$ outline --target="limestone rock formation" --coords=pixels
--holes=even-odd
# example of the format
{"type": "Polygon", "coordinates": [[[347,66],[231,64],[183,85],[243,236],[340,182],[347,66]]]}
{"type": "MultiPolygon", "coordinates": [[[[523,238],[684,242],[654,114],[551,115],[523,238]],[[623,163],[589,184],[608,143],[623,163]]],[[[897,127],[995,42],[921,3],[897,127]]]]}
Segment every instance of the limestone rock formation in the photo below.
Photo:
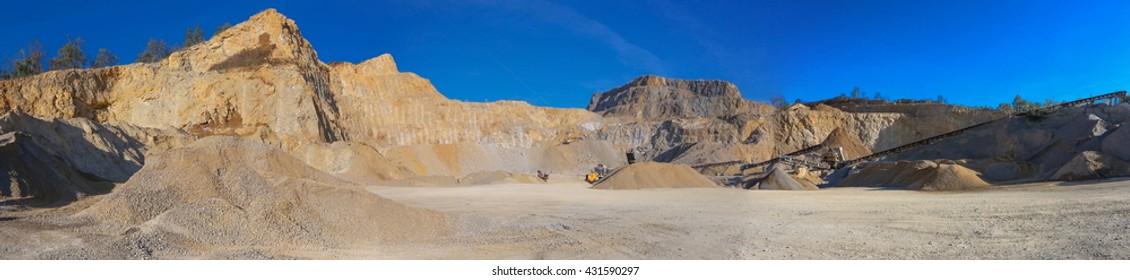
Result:
{"type": "Polygon", "coordinates": [[[603,125],[595,137],[613,142],[623,149],[633,148],[643,153],[643,159],[697,164],[735,160],[757,162],[822,143],[837,130],[841,132],[834,139],[843,145],[852,144],[846,159],[862,156],[872,151],[883,150],[1000,117],[1000,112],[947,105],[924,108],[924,112],[900,109],[896,105],[884,111],[848,112],[818,102],[808,106],[800,104],[782,109],[744,99],[734,84],[721,81],[682,80],[652,76],[641,76],[622,86],[595,95],[587,108],[604,116],[603,125]],[[732,156],[718,156],[718,152],[703,152],[705,146],[714,151],[728,151],[732,156]]]}
{"type": "Polygon", "coordinates": [[[142,127],[182,129],[196,136],[217,135],[240,135],[291,149],[304,142],[331,142],[345,139],[346,135],[338,124],[339,114],[329,83],[329,67],[319,61],[309,43],[302,37],[293,21],[270,9],[258,14],[205,42],[176,52],[161,61],[148,64],[134,64],[101,69],[53,71],[36,76],[0,83],[1,110],[21,109],[34,116],[69,118],[80,117],[102,122],[122,122],[142,127]]]}
{"type": "MultiPolygon", "coordinates": [[[[538,108],[517,100],[486,103],[460,102],[446,99],[426,80],[414,74],[399,72],[392,57],[386,54],[358,64],[321,62],[309,42],[304,39],[293,21],[274,10],[266,10],[203,43],[175,52],[168,59],[148,64],[134,64],[98,69],[54,71],[27,78],[0,82],[0,112],[23,110],[36,117],[83,118],[101,122],[126,123],[134,126],[184,132],[191,136],[228,135],[248,138],[293,152],[300,148],[345,141],[365,143],[381,150],[395,146],[469,143],[521,149],[559,142],[567,134],[581,135],[601,127],[599,116],[581,109],[538,108]]],[[[327,157],[306,149],[307,158],[327,157]]]]}
{"type": "Polygon", "coordinates": [[[620,87],[594,95],[587,109],[606,116],[626,116],[642,119],[661,119],[699,117],[720,117],[740,112],[746,108],[759,107],[759,104],[743,99],[735,84],[714,80],[702,80],[694,81],[674,79],[648,75],[639,77],[620,87]]]}
{"type": "Polygon", "coordinates": [[[539,108],[520,101],[503,101],[488,103],[460,102],[444,98],[427,80],[410,73],[399,73],[392,57],[386,54],[359,64],[333,63],[333,78],[341,110],[344,130],[355,140],[362,141],[384,147],[394,146],[468,143],[489,144],[515,148],[529,148],[537,144],[553,142],[569,132],[580,134],[583,130],[591,130],[598,126],[599,121],[597,115],[578,109],[539,108]]]}

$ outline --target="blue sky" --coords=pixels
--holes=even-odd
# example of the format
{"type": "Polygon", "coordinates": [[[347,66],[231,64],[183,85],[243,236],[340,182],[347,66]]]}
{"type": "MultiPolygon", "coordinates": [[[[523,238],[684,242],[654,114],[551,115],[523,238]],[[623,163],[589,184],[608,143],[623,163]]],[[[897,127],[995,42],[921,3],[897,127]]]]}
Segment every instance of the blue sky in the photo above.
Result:
{"type": "Polygon", "coordinates": [[[471,101],[517,99],[543,106],[584,108],[593,93],[616,87],[640,75],[651,74],[684,79],[720,79],[736,83],[748,99],[763,101],[777,95],[809,101],[834,97],[857,86],[870,95],[876,91],[889,98],[931,99],[941,94],[953,103],[996,106],[1018,94],[1033,100],[1076,98],[1130,88],[1130,1],[676,1],[666,0],[612,1],[433,1],[326,1],[117,1],[109,3],[78,1],[25,1],[4,4],[6,21],[0,28],[0,56],[12,57],[32,39],[40,39],[50,57],[64,43],[66,34],[83,38],[89,55],[104,47],[116,53],[123,63],[132,62],[150,37],[180,44],[188,27],[199,25],[209,33],[224,22],[239,23],[262,9],[273,7],[296,21],[323,61],[360,61],[391,52],[402,71],[414,72],[430,80],[449,98],[471,101]]]}

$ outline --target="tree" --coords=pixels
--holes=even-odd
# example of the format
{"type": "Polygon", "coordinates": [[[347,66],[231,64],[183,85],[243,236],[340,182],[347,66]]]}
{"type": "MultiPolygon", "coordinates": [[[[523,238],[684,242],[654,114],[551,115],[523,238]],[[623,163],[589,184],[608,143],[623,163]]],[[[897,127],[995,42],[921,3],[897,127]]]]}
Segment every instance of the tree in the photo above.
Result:
{"type": "Polygon", "coordinates": [[[232,27],[233,26],[229,23],[225,22],[225,23],[217,27],[215,31],[212,35],[212,37],[214,37],[219,34],[228,29],[232,27]]]}
{"type": "Polygon", "coordinates": [[[170,55],[172,51],[171,50],[164,40],[150,38],[144,51],[138,55],[135,62],[148,63],[160,61],[170,55]]]}
{"type": "Polygon", "coordinates": [[[94,60],[91,64],[90,68],[98,68],[110,66],[117,64],[118,57],[112,54],[108,49],[100,48],[94,60]]]}
{"type": "Polygon", "coordinates": [[[939,103],[947,103],[947,101],[944,96],[939,94],[937,96],[935,101],[939,103]]]}
{"type": "Polygon", "coordinates": [[[183,48],[187,48],[205,41],[204,38],[204,34],[202,30],[198,24],[197,26],[187,29],[185,37],[183,44],[183,48]]]}
{"type": "Polygon", "coordinates": [[[863,95],[861,91],[858,87],[854,87],[851,93],[851,97],[855,99],[858,99],[863,97],[863,95]]]}
{"type": "Polygon", "coordinates": [[[1015,95],[1012,105],[1015,110],[1020,112],[1024,112],[1032,110],[1037,108],[1040,104],[1026,100],[1019,95],[1015,95]]]}
{"type": "Polygon", "coordinates": [[[42,45],[38,40],[34,40],[28,44],[28,49],[21,49],[18,57],[9,61],[11,69],[9,73],[3,74],[5,79],[17,78],[35,75],[43,72],[43,59],[45,56],[42,50],[42,45]]]}
{"type": "Polygon", "coordinates": [[[1014,108],[1008,103],[1000,103],[998,106],[998,110],[1005,112],[1010,114],[1014,112],[1014,108]]]}
{"type": "Polygon", "coordinates": [[[880,92],[875,92],[874,96],[874,100],[878,100],[881,101],[886,99],[881,95],[881,93],[880,92]]]}
{"type": "Polygon", "coordinates": [[[1049,107],[1056,104],[1057,103],[1054,99],[1050,98],[1047,98],[1042,106],[1043,107],[1049,107]]]}
{"type": "Polygon", "coordinates": [[[785,108],[789,106],[789,104],[786,100],[784,96],[778,96],[772,97],[770,101],[771,105],[775,106],[779,108],[785,108]]]}
{"type": "Polygon", "coordinates": [[[68,35],[68,41],[63,47],[57,50],[57,54],[55,58],[50,59],[49,64],[51,70],[78,69],[86,67],[87,57],[82,50],[81,45],[85,42],[80,38],[72,38],[68,35]]]}

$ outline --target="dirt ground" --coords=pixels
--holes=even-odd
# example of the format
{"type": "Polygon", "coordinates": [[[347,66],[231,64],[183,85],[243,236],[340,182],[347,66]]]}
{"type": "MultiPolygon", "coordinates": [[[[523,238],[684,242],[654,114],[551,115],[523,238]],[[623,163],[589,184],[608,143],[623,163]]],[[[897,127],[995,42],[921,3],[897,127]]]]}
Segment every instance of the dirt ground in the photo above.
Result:
{"type": "Polygon", "coordinates": [[[370,191],[410,206],[438,210],[458,217],[457,235],[425,245],[413,244],[390,248],[377,255],[360,252],[362,258],[453,259],[1128,259],[1130,254],[1130,178],[1082,183],[1041,183],[1011,186],[994,190],[959,192],[929,192],[864,188],[840,188],[806,192],[786,191],[751,191],[735,189],[683,189],[595,190],[582,183],[530,185],[520,184],[442,188],[368,187],[370,191]]]}
{"type": "MultiPolygon", "coordinates": [[[[409,206],[440,211],[452,218],[451,233],[437,237],[344,247],[270,245],[236,246],[214,245],[210,249],[174,248],[178,243],[165,237],[126,238],[90,230],[101,225],[55,226],[17,217],[49,209],[0,213],[9,218],[0,219],[0,259],[66,258],[133,258],[137,250],[155,250],[152,258],[257,259],[292,258],[305,259],[1130,259],[1130,178],[1082,183],[1036,183],[981,191],[931,192],[866,188],[837,188],[814,191],[754,191],[724,188],[609,190],[590,189],[584,182],[551,182],[547,184],[509,184],[443,187],[365,187],[368,191],[409,206]]],[[[80,201],[78,206],[99,201],[95,199],[80,201]]]]}

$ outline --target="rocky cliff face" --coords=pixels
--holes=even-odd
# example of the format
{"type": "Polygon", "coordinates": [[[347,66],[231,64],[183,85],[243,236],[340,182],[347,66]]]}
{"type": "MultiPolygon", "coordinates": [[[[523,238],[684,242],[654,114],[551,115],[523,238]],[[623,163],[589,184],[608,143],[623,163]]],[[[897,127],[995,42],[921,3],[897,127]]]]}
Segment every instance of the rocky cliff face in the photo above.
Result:
{"type": "MultiPolygon", "coordinates": [[[[334,142],[359,142],[379,150],[387,150],[395,146],[469,143],[507,149],[523,149],[560,142],[567,135],[581,135],[600,126],[599,115],[580,109],[538,108],[523,102],[464,103],[447,99],[427,80],[411,73],[399,72],[392,56],[386,54],[357,64],[320,62],[311,44],[303,38],[295,22],[274,10],[266,10],[200,44],[176,52],[162,61],[146,64],[133,64],[96,69],[53,71],[23,79],[0,81],[0,112],[26,112],[30,119],[85,119],[94,123],[115,123],[194,138],[216,135],[237,136],[254,140],[300,155],[314,165],[335,173],[339,169],[316,159],[335,157],[338,150],[324,148],[334,142]]],[[[153,143],[132,142],[135,149],[146,150],[153,143]]],[[[403,176],[389,173],[378,177],[396,178],[403,176]]],[[[132,171],[120,175],[128,178],[132,171]]]]}
{"type": "Polygon", "coordinates": [[[714,80],[680,80],[648,75],[639,77],[620,87],[594,95],[587,109],[605,116],[633,117],[639,119],[657,119],[707,117],[722,117],[757,109],[761,105],[742,98],[736,86],[729,82],[714,80]]]}
{"type": "Polygon", "coordinates": [[[319,61],[313,48],[302,36],[294,22],[273,10],[266,10],[203,43],[174,53],[167,59],[152,64],[132,64],[101,69],[56,71],[23,79],[0,82],[0,113],[18,109],[38,117],[85,118],[101,122],[122,122],[143,127],[180,129],[194,136],[231,135],[255,139],[290,151],[307,144],[352,140],[383,146],[471,142],[497,144],[509,147],[528,147],[540,142],[559,138],[559,131],[577,131],[581,123],[595,120],[597,116],[584,110],[539,108],[520,102],[464,103],[446,99],[426,80],[414,74],[398,72],[392,57],[386,54],[359,64],[339,63],[328,65],[319,61]]]}
{"type": "Polygon", "coordinates": [[[595,95],[587,108],[604,116],[604,124],[596,134],[597,138],[611,141],[623,148],[637,148],[648,159],[696,164],[735,160],[760,161],[822,143],[835,129],[842,129],[844,137],[851,137],[871,150],[882,150],[1004,116],[994,111],[944,105],[920,109],[914,106],[893,105],[889,108],[856,113],[847,112],[821,104],[811,108],[802,104],[781,108],[743,99],[736,86],[725,81],[682,80],[651,76],[641,76],[622,86],[595,95]]]}
{"type": "MultiPolygon", "coordinates": [[[[635,149],[644,160],[673,161],[697,143],[707,145],[720,144],[724,146],[750,144],[758,140],[757,128],[765,117],[776,111],[772,106],[743,99],[735,84],[723,81],[701,80],[683,80],[652,76],[641,76],[619,87],[594,95],[587,109],[604,116],[603,124],[593,137],[613,142],[621,149],[635,149]]],[[[702,161],[748,159],[749,155],[738,154],[730,156],[690,159],[691,163],[702,161]]]]}
{"type": "Polygon", "coordinates": [[[392,57],[386,54],[359,64],[337,63],[332,65],[334,86],[342,105],[341,110],[346,133],[358,140],[385,147],[405,145],[443,144],[466,143],[494,144],[506,147],[525,148],[557,139],[565,132],[582,130],[581,124],[598,122],[596,115],[580,109],[541,108],[517,101],[503,101],[487,103],[459,102],[445,98],[426,80],[414,74],[398,72],[392,57]]]}
{"type": "MultiPolygon", "coordinates": [[[[462,102],[446,99],[427,79],[399,71],[392,56],[386,54],[357,64],[321,62],[310,43],[303,38],[295,22],[273,10],[266,10],[203,43],[178,51],[160,62],[94,69],[54,71],[16,80],[0,81],[0,113],[25,112],[31,118],[77,120],[149,131],[155,135],[127,135],[133,148],[143,151],[167,149],[173,142],[141,139],[192,139],[213,135],[237,136],[265,143],[296,155],[327,172],[344,174],[358,170],[324,160],[346,156],[355,162],[359,154],[382,158],[381,152],[401,155],[378,159],[388,165],[404,164],[374,178],[398,179],[410,176],[405,169],[420,175],[457,175],[494,170],[530,173],[532,168],[575,171],[587,169],[590,163],[615,161],[627,149],[635,149],[641,159],[695,164],[734,160],[759,161],[823,142],[836,128],[873,150],[880,150],[986,120],[990,115],[946,109],[923,115],[920,111],[849,113],[827,106],[778,108],[744,99],[735,84],[722,81],[684,80],[642,75],[624,85],[593,96],[587,110],[536,107],[516,100],[487,103],[462,102]],[[429,161],[426,152],[466,146],[489,152],[485,155],[509,155],[498,160],[478,160],[479,155],[446,161],[443,168],[406,166],[429,161]],[[582,139],[602,148],[596,150],[562,146],[582,139]],[[356,149],[335,148],[355,145],[332,145],[337,142],[364,143],[356,149]],[[532,162],[524,167],[505,166],[514,162],[532,162]],[[566,155],[569,163],[551,162],[566,155]]],[[[133,174],[128,170],[112,176],[123,178],[133,174]]]]}
{"type": "Polygon", "coordinates": [[[103,69],[54,71],[32,77],[0,83],[0,110],[7,111],[17,108],[38,117],[86,118],[102,122],[123,122],[143,127],[180,129],[197,136],[221,134],[244,136],[286,148],[293,148],[306,141],[331,142],[348,138],[339,124],[340,116],[329,82],[329,67],[317,60],[316,54],[299,32],[293,21],[272,10],[266,10],[203,43],[176,52],[166,59],[156,63],[123,65],[103,69]]]}

